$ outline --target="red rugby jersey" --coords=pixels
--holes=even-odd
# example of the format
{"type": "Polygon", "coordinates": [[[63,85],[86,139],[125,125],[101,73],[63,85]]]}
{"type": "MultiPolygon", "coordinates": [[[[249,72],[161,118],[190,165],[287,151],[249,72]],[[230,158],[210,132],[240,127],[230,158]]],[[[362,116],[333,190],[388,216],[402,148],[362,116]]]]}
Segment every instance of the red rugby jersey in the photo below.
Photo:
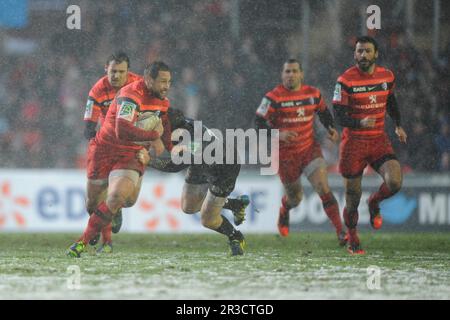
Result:
{"type": "Polygon", "coordinates": [[[135,151],[143,147],[135,144],[136,138],[132,136],[124,137],[130,133],[128,126],[132,124],[133,130],[132,134],[144,135],[150,132],[135,127],[138,117],[143,113],[150,111],[159,111],[163,122],[164,132],[162,139],[167,149],[171,150],[170,137],[171,131],[167,116],[167,113],[170,103],[168,98],[161,99],[153,95],[151,91],[146,87],[144,80],[139,80],[128,85],[120,89],[109,108],[103,125],[95,138],[98,143],[105,144],[125,150],[135,151]]]}
{"type": "Polygon", "coordinates": [[[256,113],[258,115],[264,117],[272,128],[282,131],[293,131],[297,133],[297,137],[293,138],[289,144],[284,143],[280,141],[280,152],[298,153],[302,152],[314,144],[314,132],[313,128],[314,120],[314,113],[317,111],[323,111],[327,108],[319,90],[314,87],[306,85],[302,85],[300,89],[295,91],[289,91],[283,85],[279,85],[275,88],[266,94],[261,103],[256,113]]]}
{"type": "MultiPolygon", "coordinates": [[[[104,120],[109,107],[117,92],[117,91],[110,83],[107,76],[104,76],[96,82],[94,86],[90,90],[86,106],[84,117],[84,121],[98,122],[103,123],[104,120]]],[[[124,86],[143,78],[141,76],[128,71],[127,80],[124,86]]]]}
{"type": "Polygon", "coordinates": [[[375,127],[371,128],[349,128],[345,127],[343,130],[343,138],[350,137],[365,139],[375,138],[384,134],[385,116],[388,97],[392,94],[395,86],[395,77],[391,71],[380,66],[376,66],[373,74],[368,74],[361,71],[356,65],[347,70],[338,78],[333,98],[333,104],[340,105],[348,108],[347,113],[351,118],[360,120],[368,116],[376,117],[375,127]]]}

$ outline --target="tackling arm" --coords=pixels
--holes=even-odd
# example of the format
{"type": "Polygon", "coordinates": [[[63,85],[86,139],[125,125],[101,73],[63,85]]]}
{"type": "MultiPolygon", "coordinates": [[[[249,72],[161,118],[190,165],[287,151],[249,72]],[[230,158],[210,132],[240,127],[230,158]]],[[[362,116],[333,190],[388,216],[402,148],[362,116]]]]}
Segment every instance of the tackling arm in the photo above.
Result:
{"type": "Polygon", "coordinates": [[[189,166],[189,165],[185,164],[181,164],[177,165],[172,162],[170,158],[166,159],[159,158],[155,158],[155,159],[150,160],[148,166],[155,169],[159,171],[173,173],[181,171],[189,166]]]}

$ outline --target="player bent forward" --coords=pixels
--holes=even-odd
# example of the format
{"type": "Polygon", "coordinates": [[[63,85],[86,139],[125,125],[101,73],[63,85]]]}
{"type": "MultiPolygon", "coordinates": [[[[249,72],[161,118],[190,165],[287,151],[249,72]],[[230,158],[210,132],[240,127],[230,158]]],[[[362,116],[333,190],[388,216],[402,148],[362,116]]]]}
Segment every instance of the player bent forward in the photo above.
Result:
{"type": "Polygon", "coordinates": [[[167,118],[167,111],[169,107],[169,101],[166,97],[171,83],[171,75],[169,67],[162,62],[155,62],[145,68],[143,80],[137,81],[126,86],[119,91],[108,111],[104,124],[89,147],[88,162],[88,178],[94,180],[108,179],[107,199],[101,202],[91,214],[85,231],[79,240],[68,249],[67,254],[73,257],[79,257],[85,250],[87,243],[96,237],[102,229],[110,223],[113,218],[139,188],[139,182],[144,173],[144,165],[137,158],[137,153],[144,148],[141,144],[151,141],[154,148],[162,152],[162,140],[167,150],[171,150],[172,146],[168,135],[171,131],[167,118]],[[157,112],[161,113],[163,129],[161,125],[156,127],[152,130],[145,130],[135,126],[139,119],[148,112],[157,112]]]}
{"type": "MultiPolygon", "coordinates": [[[[240,171],[240,166],[238,163],[234,164],[181,164],[177,165],[173,163],[171,159],[156,158],[151,160],[147,151],[141,150],[138,155],[143,164],[147,164],[151,167],[163,172],[178,172],[188,167],[182,193],[182,209],[185,213],[190,214],[200,212],[202,225],[207,228],[222,234],[228,237],[231,255],[244,255],[245,239],[241,232],[235,229],[228,219],[221,214],[221,209],[227,209],[233,211],[235,224],[239,226],[245,219],[245,210],[249,203],[248,196],[244,195],[235,199],[227,198],[235,188],[235,184],[240,171]]],[[[185,129],[194,137],[194,121],[184,117],[181,111],[173,109],[169,109],[168,114],[172,130],[181,129],[185,129]]],[[[210,135],[208,141],[203,143],[203,151],[208,144],[213,142],[216,137],[204,125],[202,128],[202,137],[205,133],[210,135]]],[[[178,145],[173,148],[172,153],[189,152],[193,155],[197,151],[193,149],[188,150],[187,146],[178,145]]]]}

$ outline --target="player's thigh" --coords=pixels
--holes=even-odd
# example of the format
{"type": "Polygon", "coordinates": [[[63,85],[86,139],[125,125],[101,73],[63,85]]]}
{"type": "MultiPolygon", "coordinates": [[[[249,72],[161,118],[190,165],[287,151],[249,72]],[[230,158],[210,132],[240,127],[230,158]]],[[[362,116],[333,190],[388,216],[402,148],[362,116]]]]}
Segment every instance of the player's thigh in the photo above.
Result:
{"type": "Polygon", "coordinates": [[[114,170],[110,172],[109,179],[108,194],[108,198],[113,197],[119,197],[124,200],[130,197],[134,192],[138,184],[139,178],[139,172],[134,170],[122,169],[117,169],[119,170],[114,170]]]}
{"type": "Polygon", "coordinates": [[[207,193],[208,187],[207,183],[196,184],[192,184],[185,182],[183,186],[181,202],[182,206],[182,210],[186,213],[195,213],[200,211],[203,202],[207,193]]]}
{"type": "Polygon", "coordinates": [[[314,190],[320,195],[326,194],[330,191],[328,183],[328,176],[326,162],[321,156],[312,160],[305,168],[303,172],[307,177],[314,190]]]}
{"type": "Polygon", "coordinates": [[[201,165],[192,165],[188,167],[185,178],[185,183],[183,187],[181,203],[182,203],[182,208],[185,213],[194,213],[199,211],[206,194],[208,186],[208,182],[207,178],[204,173],[206,169],[201,165]]]}
{"type": "Polygon", "coordinates": [[[379,169],[378,168],[378,173],[382,176],[385,182],[392,191],[393,188],[396,192],[401,186],[402,182],[402,175],[401,166],[398,160],[394,159],[392,159],[383,163],[379,169]]]}
{"type": "Polygon", "coordinates": [[[125,206],[126,208],[133,206],[136,202],[140,193],[140,192],[142,185],[143,176],[140,176],[132,194],[130,196],[126,201],[125,206]]]}
{"type": "Polygon", "coordinates": [[[300,202],[302,200],[303,194],[303,189],[299,178],[297,181],[290,183],[283,183],[283,185],[284,191],[289,201],[291,206],[297,206],[300,202]]]}
{"type": "Polygon", "coordinates": [[[240,172],[241,164],[217,164],[211,166],[208,171],[208,176],[209,188],[210,192],[218,197],[226,198],[232,193],[235,188],[236,182],[240,172]]]}
{"type": "Polygon", "coordinates": [[[350,179],[360,177],[368,163],[366,159],[366,149],[362,142],[355,140],[348,139],[341,142],[339,153],[339,170],[343,177],[350,179]]]}
{"type": "Polygon", "coordinates": [[[296,182],[300,178],[301,172],[300,168],[301,164],[299,159],[300,155],[295,156],[290,156],[292,157],[284,156],[280,156],[278,174],[283,185],[286,184],[291,184],[296,182]]]}
{"type": "Polygon", "coordinates": [[[108,180],[106,179],[88,179],[87,183],[86,194],[87,198],[86,201],[86,205],[89,212],[90,212],[96,208],[101,201],[105,200],[108,186],[108,180]]]}

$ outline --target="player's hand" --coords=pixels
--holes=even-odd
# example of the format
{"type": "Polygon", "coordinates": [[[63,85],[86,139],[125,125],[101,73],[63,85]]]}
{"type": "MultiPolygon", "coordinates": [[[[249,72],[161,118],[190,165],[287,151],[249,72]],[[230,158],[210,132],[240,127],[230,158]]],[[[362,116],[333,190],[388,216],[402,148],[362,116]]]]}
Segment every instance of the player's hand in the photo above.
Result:
{"type": "Polygon", "coordinates": [[[161,120],[154,130],[158,132],[159,133],[159,137],[161,137],[163,134],[164,130],[161,120]]]}
{"type": "Polygon", "coordinates": [[[145,166],[147,166],[151,159],[149,154],[146,149],[141,149],[136,155],[137,159],[145,166]]]}
{"type": "Polygon", "coordinates": [[[328,136],[327,134],[328,139],[332,141],[334,143],[336,143],[339,139],[339,134],[337,130],[333,128],[329,128],[328,131],[328,136]]]}
{"type": "Polygon", "coordinates": [[[152,156],[157,157],[161,155],[164,152],[165,148],[163,142],[162,143],[161,139],[158,139],[156,140],[155,140],[150,143],[150,151],[152,154],[152,156]]]}
{"type": "Polygon", "coordinates": [[[407,134],[406,133],[402,127],[396,127],[395,130],[395,132],[398,137],[400,142],[405,143],[406,143],[407,138],[407,134]]]}
{"type": "Polygon", "coordinates": [[[362,127],[365,128],[373,128],[375,125],[376,119],[372,117],[364,117],[360,122],[362,127]]]}
{"type": "Polygon", "coordinates": [[[293,131],[282,131],[280,132],[279,133],[279,139],[281,142],[288,143],[294,138],[297,137],[297,133],[293,131]]]}

